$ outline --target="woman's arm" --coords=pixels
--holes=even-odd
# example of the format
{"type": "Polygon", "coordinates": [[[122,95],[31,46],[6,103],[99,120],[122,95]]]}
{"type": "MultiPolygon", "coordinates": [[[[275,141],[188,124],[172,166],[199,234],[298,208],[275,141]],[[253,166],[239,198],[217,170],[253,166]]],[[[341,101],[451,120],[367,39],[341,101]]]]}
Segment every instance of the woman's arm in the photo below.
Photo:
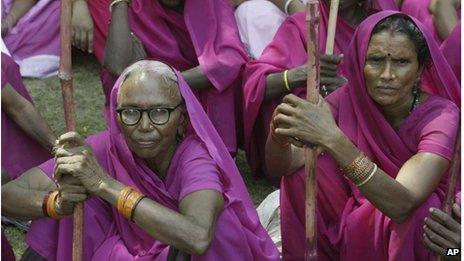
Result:
{"type": "MultiPolygon", "coordinates": [[[[133,220],[142,228],[154,238],[166,244],[174,246],[180,250],[193,255],[201,255],[207,250],[214,236],[215,225],[217,217],[223,208],[224,202],[222,195],[218,192],[213,190],[201,190],[187,195],[180,203],[179,212],[167,208],[148,198],[144,198],[136,207],[133,220]]],[[[116,180],[109,179],[102,183],[99,190],[95,194],[103,198],[116,207],[118,198],[125,185],[116,180]]]]}
{"type": "Polygon", "coordinates": [[[193,89],[199,89],[214,88],[214,87],[207,77],[202,71],[200,65],[182,72],[182,74],[185,80],[189,86],[193,89]]]}
{"type": "Polygon", "coordinates": [[[446,39],[452,31],[458,22],[459,18],[456,11],[460,4],[460,1],[452,0],[439,0],[435,1],[431,1],[430,10],[432,14],[435,27],[441,39],[446,39]]]}
{"type": "MultiPolygon", "coordinates": [[[[288,15],[291,15],[297,12],[304,11],[306,10],[305,4],[300,0],[292,0],[288,7],[288,15]]],[[[276,5],[282,12],[285,12],[285,5],[288,0],[268,0],[270,1],[276,5]]]]}
{"type": "Polygon", "coordinates": [[[126,67],[135,62],[147,58],[141,42],[136,37],[131,35],[131,32],[128,17],[129,5],[126,1],[122,1],[112,6],[110,29],[109,30],[108,37],[105,48],[104,66],[112,75],[120,75],[126,67]]]}
{"type": "MultiPolygon", "coordinates": [[[[365,197],[377,208],[397,223],[402,223],[408,218],[410,214],[428,198],[438,184],[449,163],[445,158],[431,153],[418,153],[409,159],[401,168],[395,180],[379,168],[368,182],[359,188],[365,197]]],[[[284,103],[278,106],[275,121],[278,127],[275,132],[278,136],[295,137],[304,143],[320,146],[330,153],[342,168],[350,165],[361,152],[344,134],[337,126],[327,103],[321,98],[319,104],[312,104],[293,95],[287,95],[284,99],[284,103]]],[[[351,173],[345,173],[349,179],[354,178],[351,173]]]]}
{"type": "Polygon", "coordinates": [[[1,100],[2,108],[8,116],[26,132],[29,136],[35,140],[45,148],[51,152],[53,148],[56,138],[51,129],[46,122],[30,102],[15,91],[15,89],[8,85],[1,90],[1,100]]]}
{"type": "Polygon", "coordinates": [[[36,1],[34,0],[14,0],[11,8],[9,12],[6,16],[2,18],[1,32],[2,36],[3,36],[8,33],[9,30],[16,25],[17,22],[35,5],[36,1]]]}

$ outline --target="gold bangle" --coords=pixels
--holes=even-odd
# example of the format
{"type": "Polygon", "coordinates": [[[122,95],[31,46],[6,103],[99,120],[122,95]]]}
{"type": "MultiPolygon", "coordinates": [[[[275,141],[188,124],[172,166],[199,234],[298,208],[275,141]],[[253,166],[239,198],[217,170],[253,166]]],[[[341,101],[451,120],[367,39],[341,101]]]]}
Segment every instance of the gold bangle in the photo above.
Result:
{"type": "Polygon", "coordinates": [[[284,81],[285,87],[288,92],[292,92],[291,91],[288,80],[288,71],[290,70],[285,70],[284,73],[284,81]]]}
{"type": "Polygon", "coordinates": [[[127,198],[133,189],[129,186],[125,186],[121,191],[117,201],[117,208],[118,212],[123,213],[124,207],[125,202],[127,198]]]}
{"type": "Polygon", "coordinates": [[[127,199],[124,203],[123,212],[123,216],[130,220],[132,220],[132,215],[134,211],[133,211],[136,205],[136,203],[138,203],[144,195],[134,190],[132,190],[127,199]]]}
{"type": "Polygon", "coordinates": [[[374,166],[372,170],[368,176],[367,178],[360,182],[361,183],[356,184],[356,186],[360,187],[367,183],[374,175],[377,171],[378,167],[377,164],[374,163],[374,166]]]}
{"type": "Polygon", "coordinates": [[[129,6],[131,3],[131,1],[129,0],[115,0],[113,1],[112,1],[109,7],[109,11],[112,12],[112,7],[116,4],[122,2],[126,2],[129,6]]]}
{"type": "Polygon", "coordinates": [[[53,191],[48,198],[47,203],[47,212],[48,216],[54,219],[60,219],[62,216],[57,213],[55,204],[57,199],[59,195],[59,192],[57,191],[53,191]]]}

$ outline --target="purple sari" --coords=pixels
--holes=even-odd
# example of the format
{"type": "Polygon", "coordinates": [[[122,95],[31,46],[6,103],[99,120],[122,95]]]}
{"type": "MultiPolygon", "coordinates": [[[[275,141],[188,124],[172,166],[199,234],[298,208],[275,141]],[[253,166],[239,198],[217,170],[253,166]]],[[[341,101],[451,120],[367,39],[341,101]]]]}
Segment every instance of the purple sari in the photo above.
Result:
{"type": "MultiPolygon", "coordinates": [[[[432,77],[434,85],[421,85],[421,90],[429,95],[428,99],[420,104],[403,123],[399,131],[395,131],[387,121],[378,106],[369,96],[366,90],[363,72],[367,49],[373,28],[383,19],[398,12],[384,11],[373,15],[360,24],[344,59],[344,65],[351,69],[345,72],[350,83],[336,91],[327,98],[338,126],[357,147],[391,177],[395,178],[403,164],[415,154],[421,152],[435,153],[451,161],[459,122],[460,86],[432,36],[419,21],[412,19],[425,36],[431,55],[431,64],[425,69],[432,77]]],[[[435,258],[425,248],[422,242],[424,218],[429,215],[428,207],[440,207],[446,191],[448,177],[446,173],[433,193],[403,224],[396,224],[371,204],[353,183],[345,179],[336,161],[327,153],[318,157],[317,182],[318,189],[317,208],[318,260],[431,260],[435,258]]],[[[281,183],[281,218],[283,253],[285,260],[294,260],[304,257],[304,214],[305,174],[302,167],[292,175],[283,177],[281,183]]]]}
{"type": "MultiPolygon", "coordinates": [[[[198,190],[211,189],[221,192],[225,200],[225,206],[217,220],[214,238],[209,249],[201,256],[192,256],[192,260],[275,260],[280,257],[277,249],[264,229],[259,222],[256,211],[247,192],[245,185],[235,165],[224,144],[189,87],[178,72],[176,72],[180,90],[186,105],[191,126],[191,132],[178,147],[172,159],[164,182],[147,166],[144,160],[138,157],[130,151],[120,130],[116,112],[118,91],[124,75],[133,70],[150,67],[150,61],[141,61],[129,67],[117,81],[111,95],[111,116],[108,131],[89,137],[88,142],[102,167],[114,178],[125,184],[134,187],[151,199],[164,206],[176,211],[180,200],[188,194],[198,190]]],[[[92,197],[85,202],[84,239],[84,260],[166,260],[169,247],[149,235],[137,225],[127,220],[112,206],[97,197],[92,197]]],[[[67,260],[71,259],[72,218],[68,217],[58,221],[44,218],[34,221],[27,236],[27,243],[42,256],[52,260],[67,260]]],[[[51,160],[39,167],[50,176],[52,175],[54,162],[51,160]]]]}
{"type": "MultiPolygon", "coordinates": [[[[240,136],[242,131],[237,129],[240,125],[235,126],[241,116],[240,108],[235,106],[235,101],[240,95],[241,76],[242,68],[247,61],[248,57],[239,35],[233,11],[228,0],[186,0],[183,14],[162,6],[159,1],[147,0],[133,0],[129,12],[129,21],[132,31],[141,41],[147,54],[147,58],[164,62],[178,70],[183,71],[200,65],[202,71],[214,86],[215,88],[196,91],[196,95],[230,152],[236,152],[237,146],[237,135],[240,136]]],[[[103,62],[104,51],[111,17],[108,9],[109,1],[105,0],[89,1],[89,7],[96,26],[95,31],[95,53],[100,62],[103,62]]],[[[108,101],[110,92],[116,79],[104,70],[101,77],[105,95],[108,101]]]]}
{"type": "MultiPolygon", "coordinates": [[[[36,166],[52,157],[50,153],[37,142],[31,138],[14,122],[10,118],[2,109],[2,123],[1,132],[2,140],[1,145],[2,157],[2,167],[11,179],[14,179],[29,169],[36,166]]],[[[18,66],[12,59],[12,58],[2,52],[1,57],[2,55],[1,85],[2,89],[8,86],[10,86],[20,95],[30,102],[33,103],[32,99],[22,81],[18,66]]]]}
{"type": "MultiPolygon", "coordinates": [[[[60,33],[59,29],[60,17],[60,1],[56,0],[39,0],[17,23],[3,39],[13,59],[19,64],[21,75],[24,77],[35,77],[39,78],[48,77],[56,75],[58,71],[60,50],[60,33]]],[[[14,0],[2,0],[2,18],[6,17],[14,0]]]]}

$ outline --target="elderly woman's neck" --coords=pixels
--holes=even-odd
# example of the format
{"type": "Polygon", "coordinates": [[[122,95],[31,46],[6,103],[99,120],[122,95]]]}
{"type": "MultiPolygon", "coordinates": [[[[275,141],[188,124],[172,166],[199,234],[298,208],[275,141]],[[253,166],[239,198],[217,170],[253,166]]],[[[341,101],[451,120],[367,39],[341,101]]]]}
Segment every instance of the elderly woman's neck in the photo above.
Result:
{"type": "Polygon", "coordinates": [[[148,167],[158,175],[163,181],[165,177],[166,177],[168,169],[170,165],[171,160],[174,155],[177,148],[177,143],[175,143],[166,150],[161,153],[156,157],[155,158],[147,159],[146,160],[148,167]]]}
{"type": "Polygon", "coordinates": [[[393,105],[385,106],[382,107],[383,114],[392,127],[397,131],[399,130],[404,120],[409,116],[414,99],[413,95],[409,95],[402,100],[400,102],[393,105]]]}

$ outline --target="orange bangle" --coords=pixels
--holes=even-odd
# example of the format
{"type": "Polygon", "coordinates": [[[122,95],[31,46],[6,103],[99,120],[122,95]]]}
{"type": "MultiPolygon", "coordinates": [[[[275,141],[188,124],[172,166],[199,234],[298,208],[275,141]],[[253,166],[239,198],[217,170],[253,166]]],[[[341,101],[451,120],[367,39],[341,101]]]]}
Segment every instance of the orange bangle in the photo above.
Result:
{"type": "Polygon", "coordinates": [[[47,205],[46,207],[48,216],[54,219],[60,219],[62,216],[57,213],[55,204],[57,199],[59,195],[59,193],[58,191],[54,191],[50,193],[50,194],[47,201],[47,205]]]}
{"type": "Polygon", "coordinates": [[[123,213],[123,210],[125,202],[127,198],[132,191],[133,190],[132,187],[128,186],[127,186],[125,187],[124,187],[120,193],[120,194],[117,201],[117,208],[118,212],[123,213]]]}
{"type": "Polygon", "coordinates": [[[132,191],[125,202],[124,201],[123,213],[122,211],[123,216],[130,220],[132,220],[132,216],[136,205],[141,199],[141,198],[145,197],[144,195],[134,190],[132,190],[132,191]]]}

